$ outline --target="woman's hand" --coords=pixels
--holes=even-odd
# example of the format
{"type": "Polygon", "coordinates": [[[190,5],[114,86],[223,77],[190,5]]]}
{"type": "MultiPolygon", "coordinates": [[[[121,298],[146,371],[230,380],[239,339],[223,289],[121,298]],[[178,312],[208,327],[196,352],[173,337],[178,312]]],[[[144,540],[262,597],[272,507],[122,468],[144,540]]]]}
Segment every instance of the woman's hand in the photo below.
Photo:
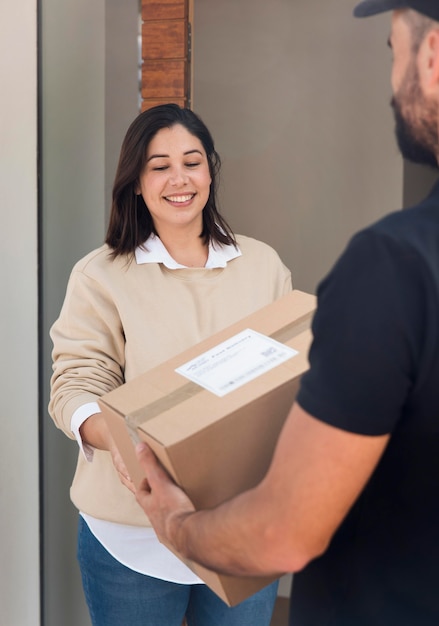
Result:
{"type": "Polygon", "coordinates": [[[80,427],[80,434],[83,441],[97,449],[110,452],[114,466],[118,474],[121,483],[126,487],[134,494],[135,488],[120,454],[108,428],[107,424],[101,413],[96,413],[88,418],[80,427]]]}
{"type": "Polygon", "coordinates": [[[109,451],[112,457],[113,464],[118,474],[120,480],[122,484],[126,487],[135,495],[135,487],[129,475],[128,471],[116,446],[110,434],[109,451]]]}

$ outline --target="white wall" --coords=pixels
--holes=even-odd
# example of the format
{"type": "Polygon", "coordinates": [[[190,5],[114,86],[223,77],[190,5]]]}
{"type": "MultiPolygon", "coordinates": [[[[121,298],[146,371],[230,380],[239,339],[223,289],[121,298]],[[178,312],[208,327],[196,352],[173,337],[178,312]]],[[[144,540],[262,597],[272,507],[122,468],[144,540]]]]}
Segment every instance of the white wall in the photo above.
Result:
{"type": "Polygon", "coordinates": [[[1,192],[0,265],[2,341],[2,357],[0,361],[0,390],[2,401],[0,428],[0,498],[1,502],[0,527],[0,624],[7,626],[34,626],[39,623],[39,563],[38,430],[37,223],[37,99],[36,0],[2,0],[0,4],[0,188],[1,192]]]}

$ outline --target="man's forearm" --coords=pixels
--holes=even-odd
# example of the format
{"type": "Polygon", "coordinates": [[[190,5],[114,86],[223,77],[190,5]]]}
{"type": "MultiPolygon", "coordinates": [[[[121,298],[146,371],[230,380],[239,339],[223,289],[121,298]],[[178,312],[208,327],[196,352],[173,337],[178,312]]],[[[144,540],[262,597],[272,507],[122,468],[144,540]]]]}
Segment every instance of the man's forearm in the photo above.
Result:
{"type": "Polygon", "coordinates": [[[182,556],[221,573],[233,575],[282,575],[276,559],[275,525],[269,522],[270,515],[264,514],[260,504],[258,489],[248,491],[215,509],[189,513],[180,518],[174,518],[170,532],[170,541],[182,556]]]}
{"type": "Polygon", "coordinates": [[[264,575],[286,571],[278,561],[278,553],[285,557],[285,544],[273,523],[276,517],[271,509],[272,503],[261,485],[236,497],[214,509],[197,512],[184,492],[171,480],[150,449],[146,445],[138,448],[139,459],[147,477],[136,493],[137,500],[149,517],[161,542],[177,552],[180,556],[190,559],[216,571],[236,575],[264,575]]]}
{"type": "Polygon", "coordinates": [[[137,500],[149,517],[161,541],[171,546],[181,555],[214,570],[237,575],[260,575],[299,571],[308,563],[325,551],[333,535],[372,473],[388,442],[388,435],[374,437],[346,432],[315,419],[298,406],[294,405],[277,444],[272,463],[264,479],[254,488],[243,493],[214,509],[196,512],[192,503],[183,491],[173,482],[147,446],[138,449],[138,457],[148,479],[136,494],[137,500]]]}

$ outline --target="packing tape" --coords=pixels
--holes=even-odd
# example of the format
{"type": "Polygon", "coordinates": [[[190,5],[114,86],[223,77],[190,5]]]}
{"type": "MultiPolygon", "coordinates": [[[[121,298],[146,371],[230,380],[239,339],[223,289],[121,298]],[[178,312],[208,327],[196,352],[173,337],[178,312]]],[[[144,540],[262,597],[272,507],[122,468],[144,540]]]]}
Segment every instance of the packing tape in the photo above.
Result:
{"type": "MultiPolygon", "coordinates": [[[[139,440],[137,433],[137,427],[149,420],[193,397],[206,389],[192,381],[187,383],[163,397],[131,413],[125,417],[126,423],[133,440],[136,444],[139,440]]],[[[297,336],[309,328],[314,311],[307,313],[300,318],[269,335],[271,338],[284,344],[297,336]]]]}

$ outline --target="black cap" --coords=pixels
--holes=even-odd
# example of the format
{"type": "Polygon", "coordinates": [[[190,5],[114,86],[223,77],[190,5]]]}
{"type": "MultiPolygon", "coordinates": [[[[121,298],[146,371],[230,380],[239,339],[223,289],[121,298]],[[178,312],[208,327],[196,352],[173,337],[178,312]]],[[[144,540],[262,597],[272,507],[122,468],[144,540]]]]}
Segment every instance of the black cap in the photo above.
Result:
{"type": "Polygon", "coordinates": [[[406,8],[412,9],[433,19],[439,21],[439,0],[364,0],[355,7],[354,12],[354,17],[365,17],[388,11],[396,10],[406,8]]]}

